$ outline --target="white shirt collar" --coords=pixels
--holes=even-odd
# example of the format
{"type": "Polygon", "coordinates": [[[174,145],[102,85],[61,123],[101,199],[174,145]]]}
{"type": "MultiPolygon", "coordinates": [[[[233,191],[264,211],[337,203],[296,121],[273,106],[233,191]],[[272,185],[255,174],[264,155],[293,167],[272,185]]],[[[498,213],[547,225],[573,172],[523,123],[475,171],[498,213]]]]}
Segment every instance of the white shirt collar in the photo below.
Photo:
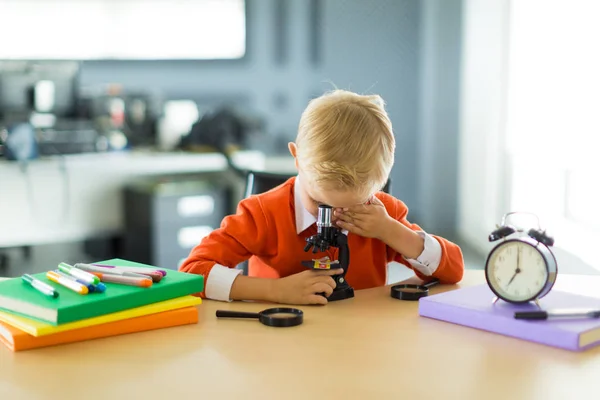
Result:
{"type": "Polygon", "coordinates": [[[295,179],[294,186],[294,199],[295,217],[297,234],[299,234],[316,222],[316,218],[310,213],[308,211],[302,202],[300,191],[299,180],[298,174],[295,179]]]}
{"type": "MultiPolygon", "coordinates": [[[[306,208],[302,202],[301,196],[300,194],[299,177],[300,176],[296,175],[294,186],[294,200],[295,218],[297,234],[299,234],[305,230],[312,225],[316,223],[316,217],[311,214],[306,208]]],[[[348,230],[342,230],[342,233],[346,235],[348,234],[348,230]]]]}

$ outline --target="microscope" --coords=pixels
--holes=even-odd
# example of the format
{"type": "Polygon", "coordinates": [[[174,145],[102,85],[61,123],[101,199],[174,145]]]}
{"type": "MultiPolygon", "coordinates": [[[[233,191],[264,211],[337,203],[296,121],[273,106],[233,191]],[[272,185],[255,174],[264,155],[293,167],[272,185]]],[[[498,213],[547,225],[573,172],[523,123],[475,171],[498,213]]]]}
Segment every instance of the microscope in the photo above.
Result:
{"type": "Polygon", "coordinates": [[[331,295],[327,297],[328,301],[336,301],[354,297],[354,289],[346,282],[345,277],[348,269],[350,258],[349,249],[347,241],[347,236],[341,232],[339,228],[333,224],[332,219],[333,210],[331,206],[325,205],[319,205],[317,223],[317,234],[306,239],[306,245],[303,251],[308,251],[312,246],[314,254],[319,251],[324,252],[333,246],[339,248],[339,259],[332,262],[328,259],[315,260],[302,262],[303,266],[317,270],[322,269],[340,268],[344,271],[339,275],[336,275],[332,277],[336,283],[336,287],[331,295]]]}

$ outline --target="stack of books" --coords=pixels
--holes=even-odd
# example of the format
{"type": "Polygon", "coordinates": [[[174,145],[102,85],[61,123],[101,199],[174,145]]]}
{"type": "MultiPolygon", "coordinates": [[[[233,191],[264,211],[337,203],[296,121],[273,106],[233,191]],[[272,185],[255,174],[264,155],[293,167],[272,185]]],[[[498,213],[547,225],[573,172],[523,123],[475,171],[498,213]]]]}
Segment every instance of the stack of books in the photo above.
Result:
{"type": "Polygon", "coordinates": [[[163,269],[119,259],[97,263],[76,265],[61,264],[57,270],[0,281],[0,341],[13,352],[118,335],[198,323],[198,307],[202,299],[194,295],[204,291],[204,276],[163,269]]]}

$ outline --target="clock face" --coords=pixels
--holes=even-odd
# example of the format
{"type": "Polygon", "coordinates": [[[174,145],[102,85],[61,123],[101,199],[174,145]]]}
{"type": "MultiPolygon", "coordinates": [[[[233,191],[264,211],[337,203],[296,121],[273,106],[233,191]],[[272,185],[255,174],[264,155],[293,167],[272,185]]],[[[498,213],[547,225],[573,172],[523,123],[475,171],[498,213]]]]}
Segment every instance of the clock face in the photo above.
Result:
{"type": "Polygon", "coordinates": [[[540,293],[546,284],[549,276],[545,260],[541,253],[531,244],[519,241],[507,241],[496,247],[490,255],[486,269],[488,282],[498,296],[508,301],[521,302],[531,300],[540,293]]]}

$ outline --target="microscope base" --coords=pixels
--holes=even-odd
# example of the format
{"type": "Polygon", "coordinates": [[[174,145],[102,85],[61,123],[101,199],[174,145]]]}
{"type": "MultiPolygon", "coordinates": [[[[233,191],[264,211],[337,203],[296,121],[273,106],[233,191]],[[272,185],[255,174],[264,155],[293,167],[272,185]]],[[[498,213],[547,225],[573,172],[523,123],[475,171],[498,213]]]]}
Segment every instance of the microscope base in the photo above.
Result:
{"type": "Polygon", "coordinates": [[[354,296],[354,291],[352,287],[348,286],[346,287],[334,290],[333,292],[327,299],[329,302],[334,301],[342,300],[355,297],[354,296]]]}

